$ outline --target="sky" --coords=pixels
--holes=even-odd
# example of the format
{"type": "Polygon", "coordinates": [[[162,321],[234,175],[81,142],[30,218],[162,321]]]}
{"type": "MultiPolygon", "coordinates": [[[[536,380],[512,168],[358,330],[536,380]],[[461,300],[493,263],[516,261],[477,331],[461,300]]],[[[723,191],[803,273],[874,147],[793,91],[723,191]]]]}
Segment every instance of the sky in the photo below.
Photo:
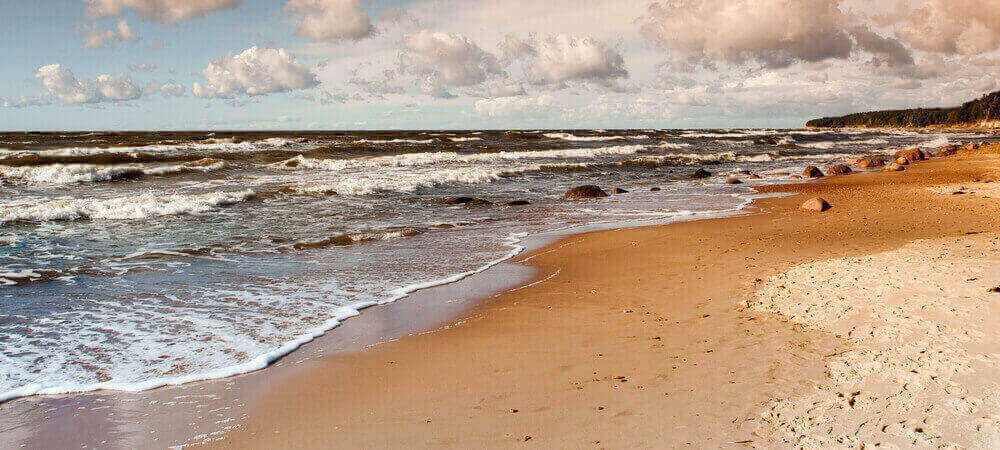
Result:
{"type": "Polygon", "coordinates": [[[0,130],[160,130],[183,129],[265,130],[583,128],[673,128],[800,127],[810,118],[870,110],[922,106],[954,106],[999,88],[1000,0],[189,0],[0,0],[0,15],[5,23],[0,35],[0,130]]]}

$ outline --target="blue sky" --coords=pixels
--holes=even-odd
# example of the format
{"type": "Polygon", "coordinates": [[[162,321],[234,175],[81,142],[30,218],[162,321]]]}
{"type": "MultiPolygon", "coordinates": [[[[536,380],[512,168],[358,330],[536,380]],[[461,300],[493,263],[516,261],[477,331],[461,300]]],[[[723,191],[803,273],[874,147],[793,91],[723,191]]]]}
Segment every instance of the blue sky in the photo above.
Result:
{"type": "Polygon", "coordinates": [[[803,0],[790,8],[778,0],[677,0],[661,3],[638,0],[526,1],[423,0],[415,2],[344,0],[41,0],[0,2],[0,15],[6,22],[0,40],[5,58],[0,73],[0,126],[9,130],[84,129],[269,129],[795,127],[816,116],[879,108],[956,104],[996,88],[997,48],[1000,42],[1000,11],[994,1],[967,0],[957,7],[942,0],[924,0],[876,9],[862,0],[803,0]],[[113,36],[97,47],[84,44],[99,32],[113,36]],[[162,94],[165,84],[184,89],[178,96],[162,94]],[[128,34],[114,35],[124,20],[128,34]],[[40,68],[59,64],[42,77],[40,68]],[[945,11],[944,19],[928,12],[945,11]]]}

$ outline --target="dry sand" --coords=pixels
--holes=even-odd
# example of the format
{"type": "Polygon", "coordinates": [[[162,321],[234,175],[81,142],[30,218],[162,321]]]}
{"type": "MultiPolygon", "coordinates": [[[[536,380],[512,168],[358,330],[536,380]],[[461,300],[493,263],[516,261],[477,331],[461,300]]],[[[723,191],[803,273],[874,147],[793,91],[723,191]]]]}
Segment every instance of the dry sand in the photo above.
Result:
{"type": "Polygon", "coordinates": [[[988,446],[997,437],[996,355],[1000,345],[993,305],[1000,297],[986,288],[1000,283],[996,252],[1000,203],[980,196],[943,195],[942,187],[969,183],[997,160],[987,155],[967,155],[914,164],[904,172],[858,174],[764,190],[798,195],[757,201],[761,214],[575,236],[521,260],[537,268],[539,282],[485,301],[460,321],[439,331],[378,345],[353,354],[321,357],[302,370],[274,378],[250,407],[249,422],[213,445],[240,448],[375,448],[476,447],[635,448],[885,444],[988,446]],[[834,206],[825,213],[801,211],[798,204],[819,194],[834,206]]]}

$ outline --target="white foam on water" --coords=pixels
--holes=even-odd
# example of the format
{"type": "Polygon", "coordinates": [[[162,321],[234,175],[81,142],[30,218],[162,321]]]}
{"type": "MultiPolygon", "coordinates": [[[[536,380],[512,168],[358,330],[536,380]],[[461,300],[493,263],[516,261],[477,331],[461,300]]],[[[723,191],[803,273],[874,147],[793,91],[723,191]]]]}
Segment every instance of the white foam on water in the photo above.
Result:
{"type": "Polygon", "coordinates": [[[73,183],[110,181],[141,176],[144,172],[141,168],[130,166],[102,166],[86,164],[54,164],[43,166],[19,167],[0,166],[0,178],[13,179],[34,183],[69,184],[73,183]]]}
{"type": "Polygon", "coordinates": [[[93,219],[116,220],[138,220],[157,216],[207,213],[221,206],[231,205],[254,197],[252,189],[234,192],[220,192],[190,195],[176,194],[161,195],[151,192],[137,195],[104,199],[88,199],[72,198],[52,200],[48,199],[0,203],[0,225],[15,222],[69,221],[93,219]]]}
{"type": "Polygon", "coordinates": [[[281,169],[315,169],[333,171],[341,171],[351,169],[360,169],[423,166],[446,163],[487,163],[501,161],[509,161],[539,159],[569,159],[590,158],[615,155],[631,155],[643,150],[645,146],[637,145],[617,146],[588,149],[547,150],[537,151],[481,153],[471,154],[462,154],[454,152],[428,152],[353,159],[321,159],[307,158],[300,155],[272,166],[281,169]]]}
{"type": "Polygon", "coordinates": [[[354,142],[357,143],[382,144],[429,144],[437,141],[434,139],[419,140],[415,139],[390,139],[386,140],[368,139],[361,139],[354,142]]]}
{"type": "MultiPolygon", "coordinates": [[[[34,395],[51,395],[104,390],[113,390],[135,392],[211,379],[222,378],[263,369],[279,359],[338,326],[345,319],[359,315],[361,310],[368,307],[391,303],[403,298],[418,290],[456,282],[489,269],[523,252],[525,248],[520,241],[528,235],[522,232],[509,234],[504,240],[504,245],[510,249],[505,254],[474,269],[438,279],[411,284],[390,291],[386,297],[380,300],[360,301],[341,306],[333,307],[331,311],[326,311],[327,318],[318,325],[286,341],[263,353],[238,364],[176,376],[159,376],[139,381],[124,381],[112,380],[95,383],[82,383],[66,380],[56,383],[46,383],[32,382],[0,392],[0,403],[17,398],[34,395]]],[[[237,336],[229,336],[232,344],[238,342],[237,336]]],[[[194,320],[197,325],[198,320],[189,316],[186,320],[194,320]]]]}
{"type": "Polygon", "coordinates": [[[448,139],[454,142],[463,142],[480,141],[483,139],[479,137],[449,137],[448,139]]]}
{"type": "Polygon", "coordinates": [[[0,166],[0,178],[40,184],[67,184],[91,182],[104,182],[135,178],[145,175],[152,175],[159,176],[193,172],[200,172],[205,173],[222,169],[226,166],[225,162],[207,158],[202,160],[184,164],[154,167],[146,167],[134,165],[119,165],[115,166],[87,164],[54,164],[38,166],[0,166]]]}
{"type": "Polygon", "coordinates": [[[578,136],[568,133],[546,133],[542,136],[553,139],[558,139],[566,141],[583,142],[616,141],[614,140],[642,139],[646,139],[649,137],[645,135],[640,135],[628,137],[624,136],[578,136]]]}

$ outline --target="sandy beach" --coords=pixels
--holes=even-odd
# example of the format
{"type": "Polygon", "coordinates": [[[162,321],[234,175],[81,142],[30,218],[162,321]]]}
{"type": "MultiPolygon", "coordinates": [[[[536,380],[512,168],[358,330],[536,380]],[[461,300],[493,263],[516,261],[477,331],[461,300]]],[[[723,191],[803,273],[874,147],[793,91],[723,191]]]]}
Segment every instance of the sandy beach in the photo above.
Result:
{"type": "Polygon", "coordinates": [[[307,368],[275,380],[249,407],[249,422],[213,444],[225,447],[509,447],[535,444],[548,447],[811,446],[879,444],[980,446],[996,442],[997,430],[996,359],[1000,336],[990,327],[1000,272],[995,254],[1000,207],[987,194],[953,194],[952,185],[979,193],[993,190],[991,184],[975,182],[1000,162],[986,151],[917,163],[900,172],[855,173],[802,184],[766,187],[761,192],[783,196],[759,199],[745,216],[577,235],[518,260],[537,269],[536,281],[482,302],[461,319],[440,330],[374,346],[355,353],[316,358],[307,368]],[[800,203],[817,195],[834,206],[824,214],[801,210],[800,203]]]}

